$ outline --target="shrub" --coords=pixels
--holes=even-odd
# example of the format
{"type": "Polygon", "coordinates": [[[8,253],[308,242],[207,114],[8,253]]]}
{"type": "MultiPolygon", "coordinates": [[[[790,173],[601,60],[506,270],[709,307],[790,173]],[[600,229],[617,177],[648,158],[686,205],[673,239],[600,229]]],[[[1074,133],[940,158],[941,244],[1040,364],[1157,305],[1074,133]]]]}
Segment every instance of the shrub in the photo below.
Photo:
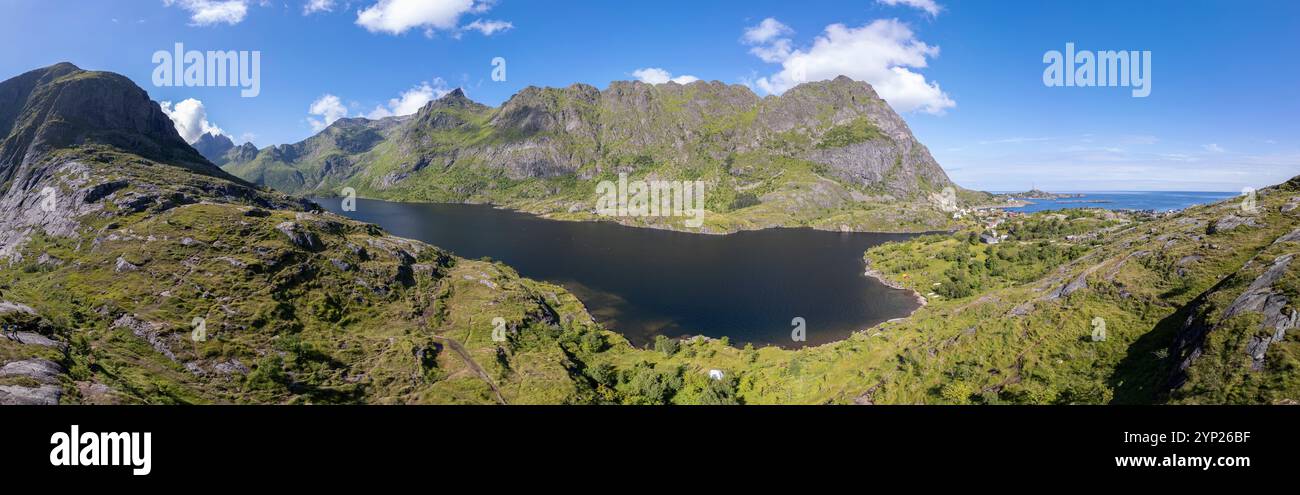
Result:
{"type": "Polygon", "coordinates": [[[657,335],[654,344],[654,349],[670,357],[676,354],[680,349],[680,344],[677,340],[669,338],[663,335],[657,335]]]}

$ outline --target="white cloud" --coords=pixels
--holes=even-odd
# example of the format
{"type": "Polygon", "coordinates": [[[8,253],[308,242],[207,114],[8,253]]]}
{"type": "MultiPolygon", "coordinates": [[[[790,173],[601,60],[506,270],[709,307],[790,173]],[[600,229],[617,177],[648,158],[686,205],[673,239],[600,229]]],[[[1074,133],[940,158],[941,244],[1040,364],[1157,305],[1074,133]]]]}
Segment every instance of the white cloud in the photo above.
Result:
{"type": "Polygon", "coordinates": [[[766,62],[782,64],[782,70],[770,76],[760,78],[753,83],[768,94],[779,94],[801,83],[831,79],[841,75],[870,83],[879,95],[899,112],[918,110],[933,114],[940,114],[957,105],[940,87],[937,82],[927,81],[924,76],[912,70],[927,67],[927,59],[938,56],[940,49],[918,40],[905,24],[892,20],[880,20],[855,28],[835,23],[826,27],[824,33],[816,38],[812,46],[805,49],[791,49],[787,38],[768,38],[767,43],[750,50],[766,62]]]}
{"type": "Polygon", "coordinates": [[[208,121],[205,106],[200,100],[189,98],[173,105],[170,101],[160,102],[160,106],[165,114],[172,120],[177,131],[187,143],[195,143],[204,133],[211,133],[217,135],[226,134],[223,130],[208,121]]]}
{"type": "Polygon", "coordinates": [[[979,141],[979,145],[1004,144],[1020,144],[1034,142],[1048,141],[1054,139],[1050,137],[1013,137],[1003,139],[979,141]]]}
{"type": "Polygon", "coordinates": [[[876,0],[880,3],[892,6],[904,5],[916,8],[924,11],[932,16],[936,16],[944,9],[933,0],[876,0]]]}
{"type": "Polygon", "coordinates": [[[487,12],[494,4],[495,0],[379,0],[377,3],[358,12],[356,23],[372,32],[398,35],[416,28],[422,28],[427,36],[431,36],[436,31],[457,31],[465,29],[473,29],[488,35],[514,27],[511,23],[504,21],[476,21],[462,28],[458,28],[460,19],[464,14],[479,14],[487,12]]]}
{"type": "Polygon", "coordinates": [[[770,63],[779,63],[789,57],[792,51],[792,41],[784,36],[790,35],[794,32],[791,28],[773,18],[766,18],[757,25],[745,29],[742,39],[743,44],[756,45],[749,51],[765,62],[770,63]]]}
{"type": "Polygon", "coordinates": [[[1206,144],[1202,146],[1203,149],[1209,152],[1217,153],[1221,153],[1227,151],[1218,144],[1212,143],[1210,144],[1206,144]]]}
{"type": "Polygon", "coordinates": [[[446,82],[440,78],[435,78],[432,83],[424,82],[404,92],[396,98],[390,99],[386,105],[379,105],[366,116],[371,119],[379,119],[392,116],[401,116],[413,114],[429,102],[445,95],[451,90],[446,87],[446,82]]]}
{"type": "Polygon", "coordinates": [[[767,44],[753,47],[749,52],[759,57],[763,62],[771,63],[780,63],[789,58],[792,52],[792,40],[783,38],[772,41],[773,42],[767,44]]]}
{"type": "Polygon", "coordinates": [[[650,84],[663,84],[671,81],[680,84],[688,84],[699,80],[699,78],[691,75],[684,75],[673,77],[671,73],[661,68],[643,68],[633,71],[632,75],[642,82],[650,84]]]}
{"type": "Polygon", "coordinates": [[[1148,135],[1130,135],[1125,137],[1120,141],[1124,144],[1137,145],[1152,145],[1156,144],[1160,141],[1156,136],[1148,135]]]}
{"type": "Polygon", "coordinates": [[[498,32],[503,32],[514,28],[513,23],[506,21],[478,19],[465,26],[461,29],[468,30],[476,30],[486,36],[490,36],[498,32]]]}
{"type": "Polygon", "coordinates": [[[308,0],[304,6],[303,13],[305,15],[309,15],[322,12],[331,12],[335,5],[335,0],[308,0]]]}
{"type": "Polygon", "coordinates": [[[190,12],[192,24],[200,26],[205,26],[223,23],[233,25],[243,21],[247,13],[248,5],[248,0],[164,0],[164,6],[178,6],[190,12]]]}
{"type": "Polygon", "coordinates": [[[762,44],[767,43],[780,36],[792,34],[793,30],[784,24],[773,18],[768,17],[759,23],[759,24],[746,29],[743,36],[743,40],[748,44],[762,44]]]}
{"type": "Polygon", "coordinates": [[[309,118],[308,121],[314,131],[318,132],[326,128],[339,119],[347,116],[348,110],[337,96],[330,94],[325,94],[313,102],[309,108],[308,113],[321,118],[309,118]]]}

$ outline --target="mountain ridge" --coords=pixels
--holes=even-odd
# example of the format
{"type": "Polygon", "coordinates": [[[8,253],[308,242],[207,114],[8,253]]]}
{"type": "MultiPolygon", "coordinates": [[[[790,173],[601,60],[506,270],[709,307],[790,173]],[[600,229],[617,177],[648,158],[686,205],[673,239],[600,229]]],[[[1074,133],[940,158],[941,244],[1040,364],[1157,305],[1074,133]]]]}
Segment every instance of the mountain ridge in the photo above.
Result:
{"type": "MultiPolygon", "coordinates": [[[[527,86],[496,108],[473,102],[458,88],[430,102],[410,116],[336,121],[318,134],[300,142],[267,148],[250,161],[226,163],[225,169],[250,181],[299,195],[332,195],[349,186],[364,196],[397,200],[495,203],[562,219],[595,219],[592,191],[596,182],[619,176],[704,180],[709,186],[709,212],[717,217],[703,231],[729,231],[800,225],[837,230],[941,230],[951,223],[930,197],[951,186],[965,199],[978,201],[987,195],[958,188],[895,112],[866,84],[841,76],[836,79],[802,84],[781,95],[758,96],[747,87],[713,81],[653,85],[637,81],[614,81],[604,90],[580,82],[563,88],[527,86]]],[[[681,222],[619,219],[644,226],[683,229],[681,222]]]]}
{"type": "Polygon", "coordinates": [[[254,158],[259,150],[253,143],[249,142],[236,146],[228,136],[210,133],[202,134],[198,140],[191,144],[192,147],[211,162],[219,166],[232,162],[248,161],[254,158]]]}

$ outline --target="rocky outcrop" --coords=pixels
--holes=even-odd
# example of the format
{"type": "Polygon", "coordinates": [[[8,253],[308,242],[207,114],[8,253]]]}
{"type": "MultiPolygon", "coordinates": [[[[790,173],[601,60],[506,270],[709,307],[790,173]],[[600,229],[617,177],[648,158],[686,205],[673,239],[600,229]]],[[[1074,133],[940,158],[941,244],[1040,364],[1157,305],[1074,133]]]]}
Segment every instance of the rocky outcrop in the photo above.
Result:
{"type": "Polygon", "coordinates": [[[0,385],[0,405],[57,405],[62,394],[59,386],[55,385],[42,384],[35,387],[27,387],[11,385],[0,385]]]}
{"type": "Polygon", "coordinates": [[[26,383],[0,385],[0,405],[57,405],[61,396],[60,377],[65,371],[59,364],[43,359],[26,359],[28,360],[11,361],[0,366],[0,379],[22,378],[26,383]]]}
{"type": "Polygon", "coordinates": [[[1228,214],[1209,225],[1207,233],[1212,234],[1228,232],[1243,226],[1248,227],[1255,227],[1260,226],[1255,218],[1247,216],[1241,216],[1233,214],[1228,214]]]}
{"type": "Polygon", "coordinates": [[[15,312],[24,313],[30,315],[35,315],[36,313],[32,307],[23,304],[6,301],[0,301],[0,314],[15,312]]]}
{"type": "Polygon", "coordinates": [[[11,376],[25,376],[43,383],[57,383],[59,375],[64,371],[61,366],[51,361],[42,359],[32,359],[28,360],[15,361],[7,363],[0,367],[0,377],[11,376]]]}
{"type": "Polygon", "coordinates": [[[301,228],[297,223],[285,221],[277,225],[276,229],[285,235],[292,244],[298,247],[309,250],[319,250],[322,246],[319,239],[313,232],[301,228]]]}
{"type": "Polygon", "coordinates": [[[149,343],[156,351],[172,360],[176,359],[175,355],[171,348],[172,343],[176,340],[173,334],[167,333],[164,325],[157,323],[143,321],[134,315],[124,314],[117,319],[111,324],[111,328],[119,328],[131,331],[133,335],[149,343]]]}
{"type": "Polygon", "coordinates": [[[1278,256],[1258,275],[1221,311],[1215,311],[1210,299],[1217,293],[1232,290],[1230,286],[1217,287],[1199,297],[1189,305],[1189,314],[1170,347],[1171,354],[1179,358],[1178,364],[1169,381],[1170,389],[1177,389],[1187,381],[1188,371],[1202,355],[1208,335],[1221,329],[1230,319],[1250,313],[1259,315],[1258,331],[1245,336],[1245,350],[1251,370],[1258,371],[1264,368],[1268,349],[1273,344],[1285,340],[1287,332],[1300,325],[1300,314],[1292,307],[1290,299],[1279,286],[1280,279],[1287,276],[1295,257],[1293,253],[1278,256]]]}
{"type": "Polygon", "coordinates": [[[1246,348],[1254,370],[1262,369],[1266,352],[1270,344],[1280,341],[1284,338],[1287,331],[1296,327],[1300,316],[1289,304],[1290,300],[1276,286],[1294,259],[1294,255],[1286,255],[1277,257],[1272,263],[1223,313],[1224,320],[1246,312],[1258,313],[1262,315],[1261,328],[1271,332],[1267,335],[1252,335],[1246,348]]]}

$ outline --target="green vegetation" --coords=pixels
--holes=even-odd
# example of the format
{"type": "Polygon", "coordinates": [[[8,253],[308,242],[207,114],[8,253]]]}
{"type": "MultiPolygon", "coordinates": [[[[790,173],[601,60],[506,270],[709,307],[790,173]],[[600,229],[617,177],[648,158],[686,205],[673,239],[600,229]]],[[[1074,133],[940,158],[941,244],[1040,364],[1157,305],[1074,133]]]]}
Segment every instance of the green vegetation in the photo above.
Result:
{"type": "Polygon", "coordinates": [[[816,147],[821,148],[835,148],[848,146],[873,140],[888,139],[870,119],[860,118],[846,124],[833,127],[826,132],[816,147]]]}

